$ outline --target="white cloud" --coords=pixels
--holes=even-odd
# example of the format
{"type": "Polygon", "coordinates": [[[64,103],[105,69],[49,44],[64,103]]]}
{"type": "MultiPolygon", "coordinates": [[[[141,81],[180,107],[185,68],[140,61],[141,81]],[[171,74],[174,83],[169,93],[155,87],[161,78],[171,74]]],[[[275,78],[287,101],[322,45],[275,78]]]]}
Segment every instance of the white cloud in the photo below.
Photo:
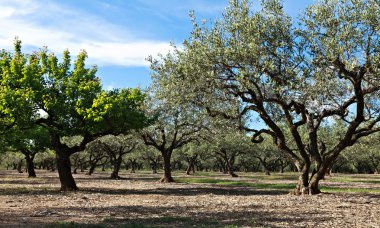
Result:
{"type": "Polygon", "coordinates": [[[103,86],[105,87],[105,90],[110,91],[114,89],[115,89],[115,87],[113,83],[110,85],[103,86]]]}
{"type": "Polygon", "coordinates": [[[13,40],[17,36],[22,42],[24,47],[40,48],[46,45],[49,50],[59,54],[67,48],[73,54],[77,54],[80,50],[84,49],[88,52],[89,58],[88,63],[102,65],[141,66],[145,66],[148,64],[145,59],[150,55],[155,55],[158,53],[165,53],[171,49],[169,42],[158,41],[154,40],[142,40],[129,34],[133,34],[126,28],[114,25],[97,16],[76,9],[64,7],[50,1],[39,1],[17,0],[7,1],[5,0],[0,7],[1,16],[0,17],[0,47],[6,49],[12,49],[13,40]]]}

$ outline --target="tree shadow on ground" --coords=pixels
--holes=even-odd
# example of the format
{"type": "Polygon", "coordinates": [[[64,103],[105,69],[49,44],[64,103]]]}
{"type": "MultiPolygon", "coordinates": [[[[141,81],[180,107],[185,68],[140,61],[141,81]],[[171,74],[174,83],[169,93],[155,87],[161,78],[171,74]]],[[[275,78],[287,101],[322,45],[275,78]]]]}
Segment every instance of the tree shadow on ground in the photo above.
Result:
{"type": "MultiPolygon", "coordinates": [[[[177,187],[173,188],[167,187],[163,188],[143,189],[117,189],[95,188],[81,188],[77,193],[90,194],[122,195],[153,195],[176,196],[194,196],[208,194],[221,195],[238,196],[261,195],[280,195],[287,194],[290,190],[261,189],[257,189],[246,187],[224,186],[213,186],[209,187],[193,187],[189,188],[185,187],[179,188],[177,187]]],[[[42,195],[46,194],[53,195],[63,195],[67,193],[59,191],[59,188],[55,189],[51,188],[21,188],[17,187],[13,188],[0,189],[0,195],[42,195]]],[[[74,192],[67,192],[72,193],[74,192]]]]}
{"type": "MultiPolygon", "coordinates": [[[[290,211],[278,210],[269,212],[257,206],[246,208],[242,211],[223,210],[208,212],[201,211],[199,207],[177,207],[137,206],[115,206],[116,207],[86,208],[70,208],[58,209],[58,213],[65,213],[66,210],[71,212],[76,211],[84,216],[88,213],[95,213],[103,215],[102,221],[95,224],[91,224],[92,226],[96,225],[100,227],[224,227],[228,226],[245,227],[282,227],[286,226],[293,227],[300,223],[306,225],[305,222],[310,226],[325,224],[334,219],[334,217],[325,213],[316,211],[312,213],[308,212],[304,213],[300,213],[295,211],[290,211]],[[110,213],[113,215],[106,215],[110,213]]],[[[76,224],[78,226],[70,226],[70,223],[53,223],[47,227],[86,227],[86,223],[76,224]]]]}
{"type": "Polygon", "coordinates": [[[192,187],[190,188],[185,186],[181,187],[169,188],[171,187],[148,189],[113,189],[95,188],[89,189],[83,188],[83,191],[87,193],[95,193],[115,195],[145,195],[149,194],[162,195],[185,196],[192,196],[208,194],[221,195],[239,196],[258,195],[280,195],[285,194],[289,192],[289,190],[281,190],[267,189],[269,190],[261,189],[256,189],[248,187],[224,186],[213,185],[209,187],[192,187]]]}

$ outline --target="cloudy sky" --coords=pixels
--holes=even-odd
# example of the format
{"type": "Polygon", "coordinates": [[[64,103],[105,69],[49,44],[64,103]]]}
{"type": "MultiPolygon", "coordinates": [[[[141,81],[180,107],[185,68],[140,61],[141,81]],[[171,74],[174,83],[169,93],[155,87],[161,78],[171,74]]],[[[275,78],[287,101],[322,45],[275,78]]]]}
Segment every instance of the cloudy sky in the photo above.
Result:
{"type": "MultiPolygon", "coordinates": [[[[190,10],[194,10],[198,19],[212,19],[220,17],[223,10],[228,4],[228,0],[63,0],[0,0],[0,49],[12,50],[13,39],[17,36],[23,42],[23,52],[30,52],[44,46],[58,55],[67,48],[74,56],[82,49],[86,50],[89,56],[88,63],[98,65],[98,75],[101,79],[105,88],[124,87],[148,86],[150,82],[148,63],[144,60],[147,56],[159,53],[166,53],[170,48],[170,41],[180,45],[183,40],[187,38],[192,29],[188,14],[190,10]]],[[[284,0],[286,10],[290,15],[295,16],[313,0],[284,0]]]]}

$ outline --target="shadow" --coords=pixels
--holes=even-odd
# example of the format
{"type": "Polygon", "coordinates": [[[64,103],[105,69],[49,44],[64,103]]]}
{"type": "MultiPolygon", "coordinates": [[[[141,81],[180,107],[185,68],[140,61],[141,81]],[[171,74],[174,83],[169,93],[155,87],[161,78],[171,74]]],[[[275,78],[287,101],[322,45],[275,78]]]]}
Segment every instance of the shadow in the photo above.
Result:
{"type": "Polygon", "coordinates": [[[186,196],[192,196],[208,194],[221,195],[237,196],[260,195],[281,195],[285,194],[289,192],[288,190],[271,190],[256,189],[247,187],[225,186],[213,186],[208,188],[206,187],[193,187],[189,188],[185,187],[179,188],[178,187],[174,188],[167,187],[163,188],[145,189],[138,189],[140,190],[132,189],[125,189],[127,190],[119,189],[114,189],[94,188],[90,189],[86,188],[83,188],[82,191],[88,193],[102,194],[121,195],[149,195],[153,194],[157,195],[161,195],[186,196]]]}
{"type": "MultiPolygon", "coordinates": [[[[152,195],[175,196],[194,196],[208,194],[220,195],[237,196],[262,195],[282,195],[287,194],[290,190],[276,190],[272,189],[268,190],[262,189],[257,189],[246,187],[224,186],[200,187],[193,187],[189,188],[185,187],[178,188],[178,187],[172,188],[168,186],[164,188],[140,189],[117,189],[95,188],[89,188],[83,187],[76,193],[91,194],[121,195],[152,195]]],[[[47,189],[41,188],[12,188],[0,189],[0,195],[12,195],[16,196],[27,195],[42,195],[46,194],[53,195],[62,195],[75,193],[77,192],[61,192],[58,186],[56,189],[51,188],[47,189]]]]}
{"type": "Polygon", "coordinates": [[[76,181],[81,182],[103,181],[121,180],[140,181],[152,182],[160,180],[161,176],[154,177],[148,176],[135,176],[137,177],[130,176],[124,177],[126,176],[120,176],[120,178],[116,179],[111,179],[110,176],[88,176],[88,175],[85,177],[81,176],[77,176],[74,174],[73,176],[76,181]]]}
{"type": "MultiPolygon", "coordinates": [[[[85,222],[81,223],[66,223],[54,223],[54,218],[45,222],[46,227],[114,227],[222,227],[229,226],[260,227],[297,227],[300,223],[308,226],[328,224],[335,219],[332,215],[328,215],[322,211],[300,213],[296,211],[290,211],[278,210],[269,212],[268,210],[259,206],[251,206],[242,210],[227,210],[223,208],[219,210],[209,211],[204,211],[205,208],[198,207],[164,206],[122,206],[100,207],[92,208],[88,207],[56,208],[52,212],[62,221],[70,221],[69,211],[73,215],[79,215],[85,218],[90,218],[90,215],[96,215],[101,221],[89,224],[85,222]]],[[[40,215],[36,212],[37,217],[33,215],[28,218],[30,225],[40,223],[40,215]]],[[[19,224],[21,228],[24,225],[19,224]]]]}

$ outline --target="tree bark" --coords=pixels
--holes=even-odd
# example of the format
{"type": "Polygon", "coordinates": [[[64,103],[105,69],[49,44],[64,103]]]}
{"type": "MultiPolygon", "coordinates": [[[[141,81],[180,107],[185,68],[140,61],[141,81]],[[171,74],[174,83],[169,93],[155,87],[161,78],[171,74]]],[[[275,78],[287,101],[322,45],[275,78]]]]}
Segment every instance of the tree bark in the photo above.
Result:
{"type": "Polygon", "coordinates": [[[188,166],[186,171],[186,175],[190,175],[191,170],[192,171],[194,175],[195,171],[195,163],[198,156],[199,155],[195,155],[193,156],[187,157],[188,166]]]}
{"type": "Polygon", "coordinates": [[[59,177],[61,184],[61,191],[74,191],[78,190],[78,188],[75,182],[71,172],[70,153],[62,151],[56,149],[57,169],[58,169],[59,177]]]}
{"type": "Polygon", "coordinates": [[[171,170],[171,166],[170,162],[171,158],[171,152],[163,151],[165,152],[161,152],[163,157],[164,163],[164,175],[161,179],[160,181],[166,183],[175,182],[173,178],[172,179],[171,170]]]}
{"type": "Polygon", "coordinates": [[[20,162],[22,161],[18,162],[17,166],[17,170],[19,173],[23,173],[22,168],[22,162],[20,162]]]}
{"type": "Polygon", "coordinates": [[[296,165],[297,168],[299,173],[299,178],[297,186],[295,192],[298,195],[305,194],[309,194],[309,174],[310,164],[305,164],[301,165],[296,165]]]}
{"type": "Polygon", "coordinates": [[[232,166],[229,164],[227,164],[228,174],[232,177],[237,177],[239,176],[235,173],[234,172],[232,166]]]}
{"type": "Polygon", "coordinates": [[[28,156],[30,155],[25,155],[25,157],[28,173],[28,177],[31,178],[35,178],[36,176],[35,170],[34,168],[34,164],[33,159],[34,161],[34,155],[28,156]]]}
{"type": "Polygon", "coordinates": [[[152,174],[157,174],[157,165],[153,165],[152,168],[152,174]]]}
{"type": "Polygon", "coordinates": [[[190,174],[191,170],[191,166],[189,165],[186,171],[186,175],[191,175],[191,172],[190,174]]]}
{"type": "Polygon", "coordinates": [[[118,175],[119,173],[122,161],[121,157],[115,160],[114,161],[113,166],[113,170],[111,174],[111,179],[120,179],[120,176],[118,175]]]}
{"type": "Polygon", "coordinates": [[[87,175],[92,175],[93,174],[96,167],[96,165],[91,165],[88,172],[87,171],[87,175]]]}
{"type": "Polygon", "coordinates": [[[131,165],[131,169],[130,173],[135,173],[136,171],[135,172],[137,164],[135,160],[130,159],[131,165]]]}
{"type": "Polygon", "coordinates": [[[150,163],[152,171],[152,174],[157,174],[157,170],[158,164],[156,161],[157,160],[151,159],[151,163],[150,163]]]}

